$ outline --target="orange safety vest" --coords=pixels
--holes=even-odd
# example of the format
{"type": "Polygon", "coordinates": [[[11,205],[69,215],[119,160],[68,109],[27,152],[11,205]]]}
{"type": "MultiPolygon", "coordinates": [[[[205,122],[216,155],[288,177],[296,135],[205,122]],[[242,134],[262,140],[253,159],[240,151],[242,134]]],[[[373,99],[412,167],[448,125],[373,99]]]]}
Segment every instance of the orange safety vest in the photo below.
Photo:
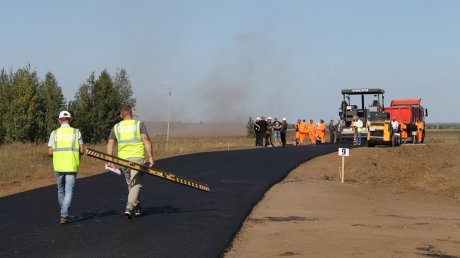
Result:
{"type": "Polygon", "coordinates": [[[406,138],[408,137],[407,130],[407,125],[404,123],[402,123],[401,126],[401,138],[406,138]]]}
{"type": "Polygon", "coordinates": [[[307,127],[305,122],[300,122],[299,127],[299,132],[305,134],[307,133],[307,127]]]}

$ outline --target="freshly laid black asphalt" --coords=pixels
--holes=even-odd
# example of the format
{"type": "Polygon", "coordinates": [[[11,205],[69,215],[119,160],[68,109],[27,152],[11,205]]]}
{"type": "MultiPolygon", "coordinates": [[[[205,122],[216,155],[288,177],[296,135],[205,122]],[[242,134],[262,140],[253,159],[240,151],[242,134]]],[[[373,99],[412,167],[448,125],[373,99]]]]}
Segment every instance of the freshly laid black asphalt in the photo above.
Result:
{"type": "Polygon", "coordinates": [[[77,180],[74,192],[71,214],[74,218],[72,224],[60,225],[56,186],[51,186],[0,198],[0,257],[155,257],[217,257],[221,256],[254,206],[271,186],[280,181],[292,170],[304,162],[317,156],[337,151],[339,146],[334,144],[325,144],[314,147],[308,146],[298,147],[266,148],[232,151],[202,153],[175,157],[157,161],[156,167],[197,181],[209,184],[212,192],[207,193],[173,183],[151,176],[145,175],[141,198],[143,209],[143,216],[129,220],[123,215],[127,192],[126,184],[123,177],[110,173],[77,180]]]}

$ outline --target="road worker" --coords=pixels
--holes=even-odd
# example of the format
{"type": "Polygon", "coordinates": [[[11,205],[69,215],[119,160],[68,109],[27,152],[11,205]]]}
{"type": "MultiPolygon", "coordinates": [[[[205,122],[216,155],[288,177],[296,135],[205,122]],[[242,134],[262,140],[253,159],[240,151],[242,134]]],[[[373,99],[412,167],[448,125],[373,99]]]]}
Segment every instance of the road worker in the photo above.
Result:
{"type": "Polygon", "coordinates": [[[338,125],[334,124],[334,120],[330,120],[330,122],[328,126],[329,132],[329,141],[330,143],[334,143],[337,127],[336,126],[338,125]]]}
{"type": "Polygon", "coordinates": [[[326,142],[326,130],[327,128],[325,124],[323,119],[320,119],[319,126],[318,124],[317,131],[317,135],[319,138],[322,144],[326,142]]]}
{"type": "MultiPolygon", "coordinates": [[[[108,154],[112,156],[113,148],[116,140],[118,148],[118,157],[137,163],[142,164],[147,160],[149,168],[154,166],[152,146],[145,124],[142,122],[133,118],[132,109],[130,105],[122,105],[120,112],[121,122],[117,123],[112,129],[108,138],[108,142],[106,148],[108,154]]],[[[143,173],[135,170],[124,167],[121,168],[125,178],[128,188],[128,194],[125,212],[125,214],[130,220],[133,216],[137,216],[141,215],[141,207],[139,199],[140,191],[142,187],[143,173]]],[[[113,163],[108,163],[106,166],[113,167],[113,163]]]]}
{"type": "Polygon", "coordinates": [[[356,130],[355,121],[355,117],[353,117],[351,122],[351,126],[353,134],[353,141],[356,142],[356,132],[355,128],[356,130]]]}
{"type": "Polygon", "coordinates": [[[70,126],[71,114],[67,111],[61,111],[58,118],[59,120],[60,127],[51,133],[48,144],[48,154],[53,157],[53,168],[58,191],[58,202],[60,206],[60,224],[66,224],[71,222],[69,214],[69,210],[71,206],[73,192],[76,176],[79,170],[80,164],[80,157],[85,151],[81,134],[79,130],[70,126]]]}
{"type": "Polygon", "coordinates": [[[393,133],[398,133],[399,131],[399,123],[396,119],[396,117],[393,117],[391,123],[393,133]]]}
{"type": "Polygon", "coordinates": [[[299,133],[300,131],[299,138],[300,136],[299,141],[300,145],[303,145],[305,140],[306,140],[306,136],[308,132],[307,124],[306,124],[305,120],[303,120],[300,122],[299,129],[299,133]]]}
{"type": "Polygon", "coordinates": [[[301,119],[298,119],[294,126],[295,128],[295,145],[300,145],[300,133],[301,135],[300,129],[301,119]]]}
{"type": "Polygon", "coordinates": [[[274,147],[278,147],[282,145],[281,138],[281,134],[282,124],[279,120],[278,122],[278,118],[275,117],[274,119],[273,126],[273,143],[274,147]]]}
{"type": "Polygon", "coordinates": [[[354,122],[355,129],[355,133],[356,137],[355,140],[354,145],[361,145],[361,135],[363,128],[363,122],[357,115],[355,118],[355,124],[354,122]]]}
{"type": "Polygon", "coordinates": [[[272,144],[273,126],[272,119],[273,118],[269,117],[267,119],[267,124],[265,136],[265,147],[270,147],[274,146],[272,144]]]}
{"type": "Polygon", "coordinates": [[[257,117],[255,123],[254,121],[254,126],[253,130],[254,128],[255,138],[255,145],[256,147],[259,146],[260,138],[261,137],[260,128],[261,128],[260,123],[261,120],[260,117],[257,117]]]}
{"type": "Polygon", "coordinates": [[[401,127],[401,140],[405,142],[408,137],[407,126],[406,121],[403,121],[401,124],[400,129],[401,127]]]}
{"type": "Polygon", "coordinates": [[[417,128],[417,141],[420,143],[422,143],[423,139],[423,132],[425,128],[424,127],[424,122],[420,121],[422,120],[417,120],[416,124],[415,124],[417,128]]]}
{"type": "Polygon", "coordinates": [[[280,132],[281,132],[281,138],[283,148],[285,145],[286,147],[286,135],[288,127],[288,122],[287,124],[286,118],[282,118],[282,128],[280,132]]]}
{"type": "Polygon", "coordinates": [[[311,144],[311,145],[315,146],[316,144],[316,135],[317,127],[313,120],[311,119],[309,124],[308,125],[308,131],[311,144]]]}

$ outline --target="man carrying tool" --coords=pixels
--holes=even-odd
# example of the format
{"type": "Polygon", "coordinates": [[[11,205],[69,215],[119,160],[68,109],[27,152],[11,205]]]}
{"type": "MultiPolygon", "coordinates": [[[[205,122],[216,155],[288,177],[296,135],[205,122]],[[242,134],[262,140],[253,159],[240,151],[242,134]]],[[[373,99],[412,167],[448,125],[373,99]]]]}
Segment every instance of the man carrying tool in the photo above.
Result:
{"type": "Polygon", "coordinates": [[[58,200],[60,207],[60,223],[65,224],[70,223],[69,211],[71,204],[76,175],[78,174],[80,163],[80,157],[84,152],[83,141],[79,130],[70,126],[71,114],[67,111],[61,111],[59,115],[59,121],[60,127],[51,133],[48,144],[48,154],[53,157],[53,168],[57,185],[58,193],[58,200]]]}
{"type": "MultiPolygon", "coordinates": [[[[113,151],[113,146],[116,140],[118,144],[118,157],[140,164],[144,163],[145,159],[145,153],[146,151],[149,167],[153,167],[154,162],[153,157],[152,147],[148,133],[144,123],[138,120],[134,120],[132,110],[130,105],[122,105],[120,112],[120,116],[123,120],[115,125],[111,130],[106,148],[109,155],[112,155],[113,151]]],[[[142,185],[143,173],[141,172],[124,167],[121,168],[121,169],[125,177],[129,192],[126,207],[125,214],[128,218],[132,218],[134,215],[139,216],[141,213],[141,208],[139,200],[139,195],[142,185]]],[[[108,163],[108,167],[113,167],[113,164],[108,163]]]]}

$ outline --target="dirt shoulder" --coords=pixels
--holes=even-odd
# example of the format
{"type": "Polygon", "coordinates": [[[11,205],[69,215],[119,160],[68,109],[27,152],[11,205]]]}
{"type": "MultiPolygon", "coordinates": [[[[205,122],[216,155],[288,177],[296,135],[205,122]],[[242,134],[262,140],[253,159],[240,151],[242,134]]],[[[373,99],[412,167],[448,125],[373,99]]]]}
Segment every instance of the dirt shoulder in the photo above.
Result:
{"type": "Polygon", "coordinates": [[[441,257],[460,257],[460,154],[460,144],[441,143],[395,148],[361,148],[351,150],[351,156],[346,161],[346,184],[340,184],[338,176],[338,168],[341,162],[337,154],[322,156],[304,164],[295,170],[282,182],[271,189],[248,217],[226,257],[265,257],[288,256],[311,257],[416,257],[424,256],[441,257]]]}

